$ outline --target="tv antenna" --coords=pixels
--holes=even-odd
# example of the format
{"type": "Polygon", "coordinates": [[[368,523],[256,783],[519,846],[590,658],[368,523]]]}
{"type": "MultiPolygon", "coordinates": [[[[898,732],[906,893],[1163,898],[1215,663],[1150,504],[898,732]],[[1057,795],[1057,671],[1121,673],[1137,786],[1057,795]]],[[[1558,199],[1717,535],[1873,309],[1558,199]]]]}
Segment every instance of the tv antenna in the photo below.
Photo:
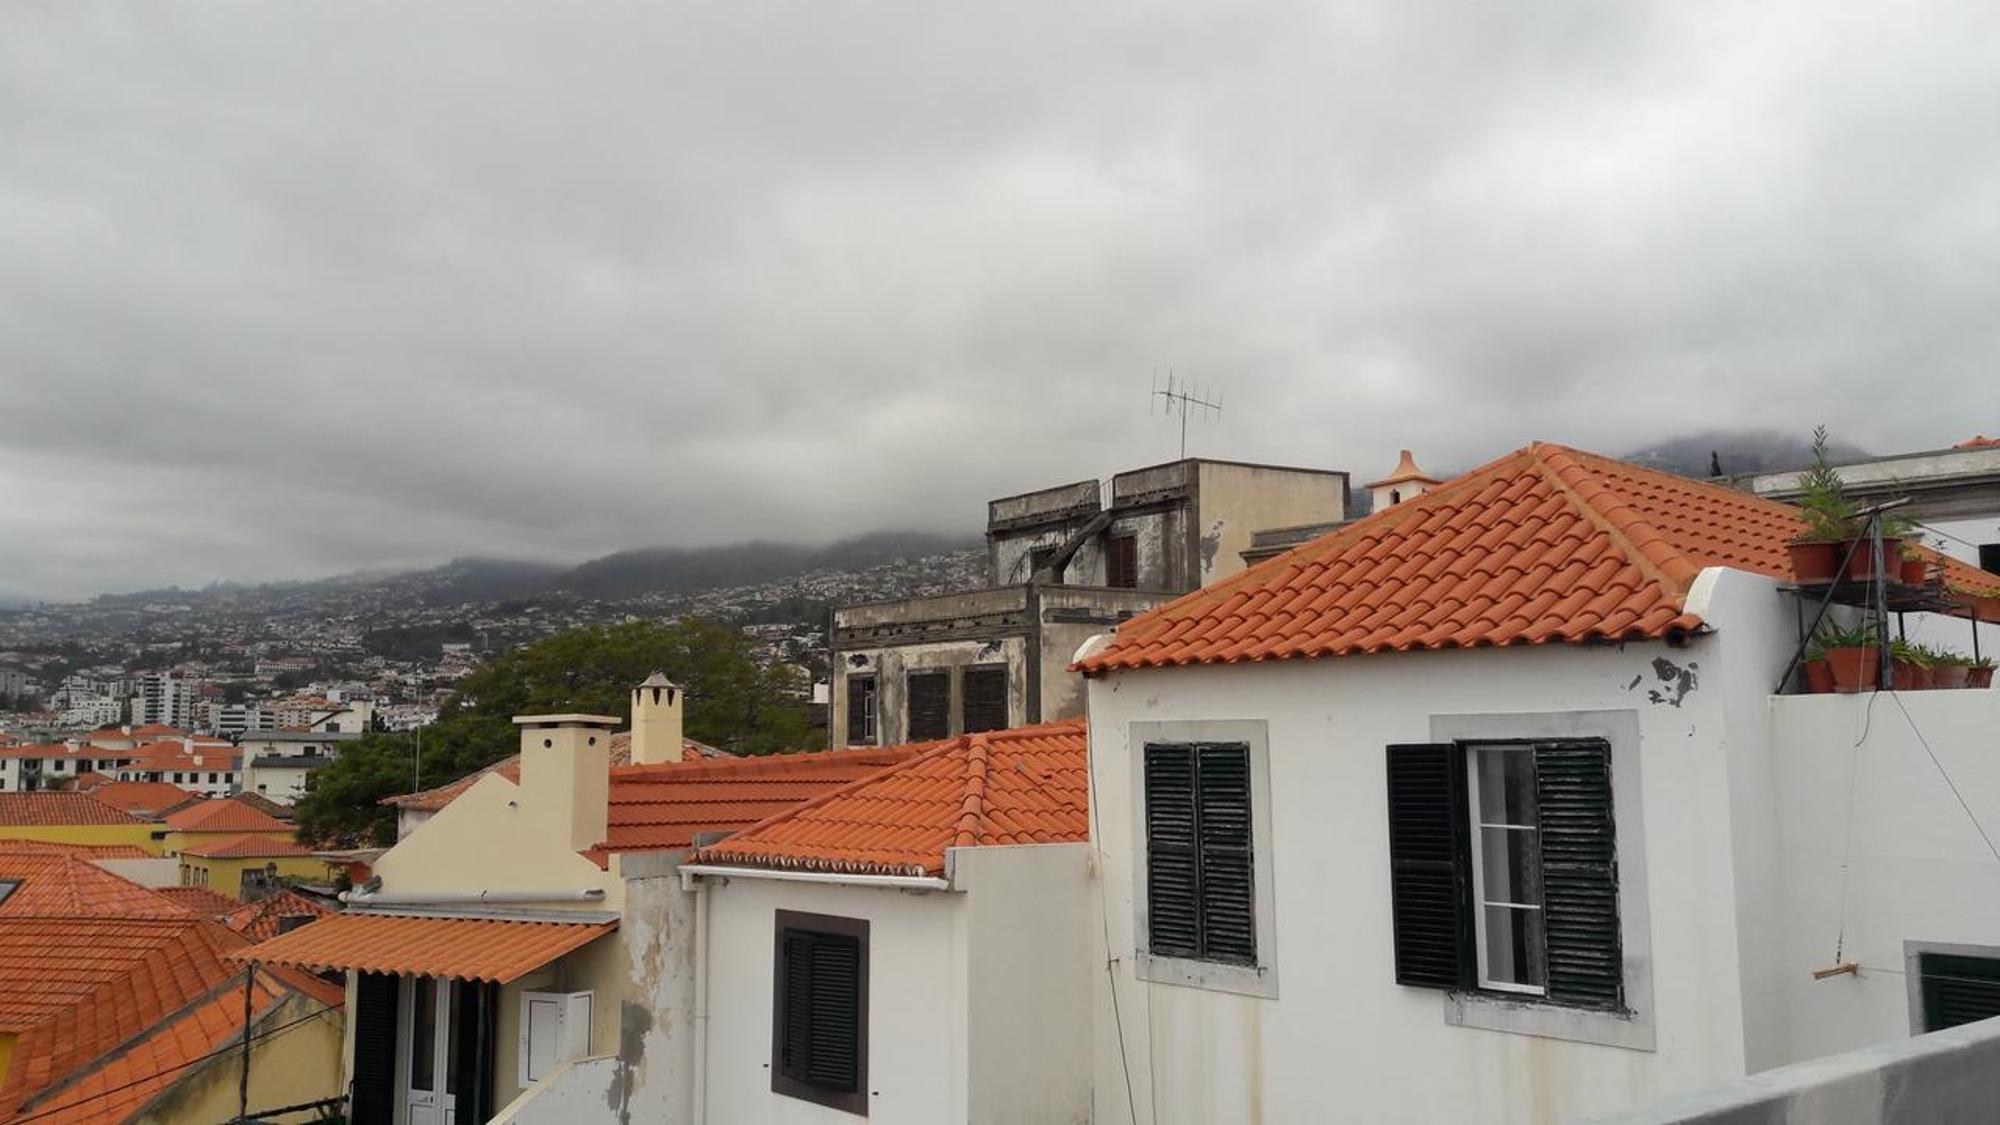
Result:
{"type": "Polygon", "coordinates": [[[1198,385],[1180,381],[1171,370],[1165,382],[1161,385],[1156,372],[1149,402],[1149,414],[1154,400],[1158,401],[1164,413],[1170,416],[1178,412],[1180,416],[1180,458],[1185,460],[1187,420],[1191,410],[1200,410],[1205,418],[1218,418],[1222,410],[1221,396],[1217,393],[1211,402],[1198,385]]]}

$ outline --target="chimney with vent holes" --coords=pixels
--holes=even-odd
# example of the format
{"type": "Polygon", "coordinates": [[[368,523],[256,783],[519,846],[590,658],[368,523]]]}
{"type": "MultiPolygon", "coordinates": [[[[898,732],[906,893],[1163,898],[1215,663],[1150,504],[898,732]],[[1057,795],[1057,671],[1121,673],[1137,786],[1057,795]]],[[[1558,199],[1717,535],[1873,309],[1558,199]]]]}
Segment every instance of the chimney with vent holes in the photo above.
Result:
{"type": "Polygon", "coordinates": [[[631,705],[631,758],[633,763],[646,765],[678,761],[684,757],[684,714],[685,692],[657,670],[633,691],[631,705]]]}
{"type": "Polygon", "coordinates": [[[581,714],[516,716],[513,721],[521,729],[520,807],[526,821],[525,830],[539,837],[551,839],[566,850],[581,851],[603,842],[607,823],[610,734],[618,723],[617,717],[581,714]]]}

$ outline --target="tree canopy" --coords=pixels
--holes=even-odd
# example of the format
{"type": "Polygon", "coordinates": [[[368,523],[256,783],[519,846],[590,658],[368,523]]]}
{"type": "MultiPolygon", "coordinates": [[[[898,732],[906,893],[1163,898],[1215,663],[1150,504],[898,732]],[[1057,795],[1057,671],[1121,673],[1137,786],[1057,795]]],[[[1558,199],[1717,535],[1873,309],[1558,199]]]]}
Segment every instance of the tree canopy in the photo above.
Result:
{"type": "Polygon", "coordinates": [[[815,737],[806,709],[785,691],[795,670],[761,667],[738,629],[699,618],[667,622],[643,621],[573,630],[515,649],[467,676],[443,708],[438,721],[421,730],[421,772],[417,768],[418,732],[376,732],[344,745],[338,759],[313,772],[295,811],[302,836],[329,845],[391,844],[394,839],[394,814],[377,803],[386,796],[444,784],[508,757],[519,750],[514,715],[581,712],[629,719],[630,690],[653,671],[662,671],[686,690],[685,736],[738,754],[753,755],[809,748],[815,737]]]}

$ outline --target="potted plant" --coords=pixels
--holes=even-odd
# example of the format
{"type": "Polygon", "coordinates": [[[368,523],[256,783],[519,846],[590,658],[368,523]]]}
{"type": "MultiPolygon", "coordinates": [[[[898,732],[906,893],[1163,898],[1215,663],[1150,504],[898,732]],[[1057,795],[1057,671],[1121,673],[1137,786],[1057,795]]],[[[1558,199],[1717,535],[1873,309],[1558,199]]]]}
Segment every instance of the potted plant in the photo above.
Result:
{"type": "Polygon", "coordinates": [[[1879,650],[1874,632],[1861,626],[1844,627],[1829,626],[1822,629],[1819,642],[1831,676],[1834,692],[1850,694],[1875,690],[1878,684],[1879,650]]]}
{"type": "Polygon", "coordinates": [[[1799,477],[1801,495],[1798,506],[1804,528],[1786,544],[1796,582],[1803,584],[1831,582],[1837,579],[1844,545],[1858,534],[1858,522],[1854,505],[1846,496],[1843,482],[1827,458],[1827,428],[1822,425],[1815,428],[1812,443],[1812,461],[1799,477]]]}
{"type": "Polygon", "coordinates": [[[1990,657],[1981,657],[1970,662],[1968,669],[1967,687],[1983,689],[1991,687],[1995,665],[1994,659],[1990,657]]]}
{"type": "Polygon", "coordinates": [[[1930,669],[1931,659],[1928,653],[1920,647],[1899,639],[1891,642],[1890,651],[1892,666],[1891,689],[1897,691],[1911,691],[1928,689],[1931,685],[1930,669]]]}
{"type": "MultiPolygon", "coordinates": [[[[1914,526],[1906,519],[1893,513],[1877,514],[1882,542],[1883,578],[1890,580],[1901,580],[1903,561],[1902,545],[1914,526]]],[[[1867,521],[1858,519],[1849,539],[1842,547],[1848,560],[1845,577],[1853,581],[1872,581],[1877,577],[1874,554],[1867,521]]]]}
{"type": "Polygon", "coordinates": [[[1953,652],[1939,652],[1934,655],[1932,663],[1932,685],[1940,689],[1961,689],[1968,685],[1971,668],[1969,658],[1953,652]]]}
{"type": "Polygon", "coordinates": [[[1808,645],[1802,667],[1805,691],[1808,694],[1822,694],[1831,693],[1834,689],[1831,668],[1826,658],[1823,645],[1816,641],[1808,645]]]}
{"type": "Polygon", "coordinates": [[[1921,545],[1916,541],[1905,539],[1901,544],[1901,570],[1900,579],[1905,585],[1918,586],[1924,585],[1928,578],[1930,567],[1929,559],[1924,555],[1921,545]]]}

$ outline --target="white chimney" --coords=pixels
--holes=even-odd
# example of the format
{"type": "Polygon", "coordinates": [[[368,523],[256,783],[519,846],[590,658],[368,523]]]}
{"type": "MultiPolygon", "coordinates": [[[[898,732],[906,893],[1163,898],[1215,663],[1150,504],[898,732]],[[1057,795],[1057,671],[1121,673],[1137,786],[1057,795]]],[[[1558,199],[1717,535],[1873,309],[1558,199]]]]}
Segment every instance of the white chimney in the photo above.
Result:
{"type": "Polygon", "coordinates": [[[631,755],[633,764],[648,765],[682,760],[684,751],[684,691],[665,677],[663,673],[657,671],[633,690],[631,704],[631,755]]]}
{"type": "Polygon", "coordinates": [[[513,721],[521,729],[520,804],[530,832],[573,852],[587,849],[604,841],[607,824],[610,734],[618,724],[617,717],[580,714],[517,716],[513,721]]]}

